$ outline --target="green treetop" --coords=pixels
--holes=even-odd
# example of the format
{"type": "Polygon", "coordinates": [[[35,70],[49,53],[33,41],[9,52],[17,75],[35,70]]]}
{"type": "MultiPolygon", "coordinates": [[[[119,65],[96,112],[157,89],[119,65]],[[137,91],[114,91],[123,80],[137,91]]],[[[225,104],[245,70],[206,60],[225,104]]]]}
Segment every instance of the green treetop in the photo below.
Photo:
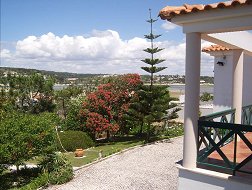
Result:
{"type": "Polygon", "coordinates": [[[163,49],[156,47],[154,47],[154,39],[155,39],[161,36],[162,35],[154,35],[153,32],[153,23],[157,21],[157,19],[152,19],[151,13],[151,9],[149,9],[150,15],[150,19],[146,21],[151,24],[151,29],[150,34],[143,36],[147,39],[150,40],[151,44],[151,47],[149,48],[144,49],[144,51],[150,54],[151,56],[152,57],[141,60],[143,62],[149,65],[150,66],[145,67],[141,67],[142,69],[151,74],[151,82],[150,89],[152,89],[153,83],[153,77],[154,73],[155,73],[159,72],[165,69],[167,67],[157,67],[156,65],[166,60],[162,59],[154,59],[154,54],[159,52],[163,50],[163,49]]]}

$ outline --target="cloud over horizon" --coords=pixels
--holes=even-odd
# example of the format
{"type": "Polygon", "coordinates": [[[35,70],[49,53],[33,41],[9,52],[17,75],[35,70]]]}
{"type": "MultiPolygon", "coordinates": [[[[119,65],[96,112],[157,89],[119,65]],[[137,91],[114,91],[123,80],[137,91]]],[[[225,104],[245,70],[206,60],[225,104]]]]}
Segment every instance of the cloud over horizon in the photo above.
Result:
{"type": "Polygon", "coordinates": [[[175,30],[173,29],[177,28],[177,25],[174,24],[170,22],[164,22],[161,26],[161,28],[167,31],[167,32],[171,30],[175,30]]]}
{"type": "MultiPolygon", "coordinates": [[[[16,41],[15,49],[11,50],[7,48],[1,49],[1,66],[12,67],[20,67],[69,72],[86,73],[106,73],[110,74],[137,73],[143,74],[146,73],[139,68],[144,65],[140,60],[150,56],[142,50],[150,46],[150,42],[143,38],[136,37],[128,40],[122,40],[118,32],[111,30],[107,30],[103,31],[93,30],[91,34],[87,37],[81,36],[71,36],[65,35],[61,37],[56,35],[51,32],[40,36],[29,36],[22,40],[16,41]]],[[[185,50],[185,42],[178,43],[166,41],[159,42],[157,38],[155,45],[165,49],[154,56],[157,58],[165,59],[167,60],[159,65],[169,67],[160,74],[184,74],[185,50]]],[[[213,64],[204,64],[212,62],[212,58],[206,54],[202,54],[202,75],[212,75],[213,64]]]]}

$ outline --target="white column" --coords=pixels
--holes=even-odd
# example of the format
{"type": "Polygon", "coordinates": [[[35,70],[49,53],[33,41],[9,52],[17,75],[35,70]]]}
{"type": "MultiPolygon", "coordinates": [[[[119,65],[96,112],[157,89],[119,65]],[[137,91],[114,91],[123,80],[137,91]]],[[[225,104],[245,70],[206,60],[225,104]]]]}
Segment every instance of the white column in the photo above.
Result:
{"type": "Polygon", "coordinates": [[[233,108],[237,109],[236,110],[235,117],[235,123],[240,124],[241,122],[242,107],[243,85],[243,62],[244,54],[242,50],[234,50],[234,54],[233,58],[234,64],[234,71],[233,76],[234,80],[233,85],[233,108]]]}
{"type": "Polygon", "coordinates": [[[188,168],[196,168],[197,150],[197,143],[198,127],[197,123],[199,116],[199,106],[200,84],[200,67],[201,45],[201,37],[200,33],[186,33],[186,60],[185,91],[185,98],[184,121],[184,135],[183,158],[183,167],[188,168]]]}

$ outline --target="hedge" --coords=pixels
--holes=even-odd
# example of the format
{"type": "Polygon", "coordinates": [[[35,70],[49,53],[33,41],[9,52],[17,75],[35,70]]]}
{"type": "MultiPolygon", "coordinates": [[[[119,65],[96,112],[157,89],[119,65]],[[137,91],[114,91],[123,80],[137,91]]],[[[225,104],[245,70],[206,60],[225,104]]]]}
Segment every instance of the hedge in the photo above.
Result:
{"type": "MultiPolygon", "coordinates": [[[[70,131],[58,132],[59,136],[60,139],[63,146],[66,151],[74,151],[78,148],[87,149],[85,148],[93,147],[95,144],[88,134],[84,133],[86,132],[78,131],[72,131],[68,130],[70,131]]],[[[57,146],[58,150],[63,151],[63,149],[60,144],[59,141],[59,139],[57,139],[57,146]]]]}

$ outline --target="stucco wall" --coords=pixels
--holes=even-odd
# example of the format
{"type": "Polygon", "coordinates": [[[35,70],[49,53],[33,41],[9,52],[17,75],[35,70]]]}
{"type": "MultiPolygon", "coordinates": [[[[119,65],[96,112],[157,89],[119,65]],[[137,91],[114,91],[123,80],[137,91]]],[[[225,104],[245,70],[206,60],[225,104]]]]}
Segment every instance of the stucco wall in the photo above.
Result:
{"type": "Polygon", "coordinates": [[[247,55],[245,55],[244,58],[244,63],[243,67],[244,69],[243,74],[244,72],[243,89],[243,106],[250,105],[252,105],[252,57],[247,55]]]}
{"type": "MultiPolygon", "coordinates": [[[[233,57],[233,51],[225,51],[221,52],[217,52],[210,54],[214,56],[214,104],[213,113],[229,109],[232,107],[233,101],[233,94],[232,96],[233,90],[233,81],[234,65],[235,65],[233,57]],[[215,64],[219,61],[224,62],[224,66],[222,66],[215,64]],[[224,55],[227,58],[223,59],[224,55]]],[[[242,99],[243,106],[250,105],[252,104],[252,57],[245,54],[244,56],[243,73],[243,94],[242,99]]]]}
{"type": "Polygon", "coordinates": [[[234,67],[233,60],[233,54],[227,51],[223,52],[222,52],[215,55],[214,64],[214,104],[213,113],[229,109],[232,107],[232,103],[233,83],[233,75],[232,75],[234,67]],[[224,62],[224,66],[219,66],[221,65],[215,64],[219,61],[224,62]],[[224,55],[227,56],[223,60],[224,55]]]}

